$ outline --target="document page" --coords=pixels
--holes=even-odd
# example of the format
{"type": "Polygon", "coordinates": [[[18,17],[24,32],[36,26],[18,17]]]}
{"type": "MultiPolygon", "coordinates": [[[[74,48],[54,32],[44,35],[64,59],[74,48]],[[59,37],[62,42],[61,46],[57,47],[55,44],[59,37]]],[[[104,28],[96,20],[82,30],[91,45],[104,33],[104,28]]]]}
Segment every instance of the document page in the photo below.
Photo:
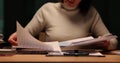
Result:
{"type": "Polygon", "coordinates": [[[87,45],[88,45],[101,42],[104,41],[109,40],[113,38],[117,38],[117,36],[111,35],[109,36],[105,36],[100,38],[96,38],[87,40],[77,42],[73,42],[73,43],[69,45],[71,46],[82,45],[80,46],[84,45],[82,46],[87,45]]]}
{"type": "Polygon", "coordinates": [[[70,40],[64,41],[59,43],[60,46],[69,46],[73,43],[76,43],[88,40],[93,39],[95,39],[91,36],[87,37],[81,38],[70,40]]]}
{"type": "Polygon", "coordinates": [[[78,46],[76,45],[83,46],[90,45],[91,44],[100,42],[112,39],[113,38],[117,38],[117,36],[113,35],[109,35],[111,36],[107,36],[99,38],[93,38],[92,36],[88,37],[80,38],[72,40],[60,42],[59,45],[64,47],[69,46],[78,46]]]}
{"type": "Polygon", "coordinates": [[[53,42],[42,42],[33,37],[28,31],[26,31],[17,21],[17,38],[18,46],[15,46],[15,48],[36,48],[40,50],[41,51],[61,51],[60,46],[59,48],[59,43],[57,41],[53,42]]]}

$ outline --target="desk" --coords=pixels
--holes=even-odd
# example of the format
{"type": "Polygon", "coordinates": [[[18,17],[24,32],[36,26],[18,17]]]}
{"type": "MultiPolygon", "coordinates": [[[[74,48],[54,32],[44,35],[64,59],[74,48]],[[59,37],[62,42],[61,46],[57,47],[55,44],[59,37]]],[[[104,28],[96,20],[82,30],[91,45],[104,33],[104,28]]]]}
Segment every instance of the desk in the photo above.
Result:
{"type": "Polygon", "coordinates": [[[104,57],[84,57],[86,56],[82,57],[78,56],[79,57],[68,56],[70,57],[66,56],[68,57],[60,56],[54,56],[54,57],[42,55],[32,54],[33,55],[26,54],[20,55],[22,54],[15,54],[17,55],[7,56],[0,56],[0,62],[45,62],[43,63],[48,62],[52,62],[50,63],[55,62],[70,62],[74,63],[72,62],[86,63],[98,63],[96,62],[101,63],[120,63],[120,55],[107,55],[104,57]]]}

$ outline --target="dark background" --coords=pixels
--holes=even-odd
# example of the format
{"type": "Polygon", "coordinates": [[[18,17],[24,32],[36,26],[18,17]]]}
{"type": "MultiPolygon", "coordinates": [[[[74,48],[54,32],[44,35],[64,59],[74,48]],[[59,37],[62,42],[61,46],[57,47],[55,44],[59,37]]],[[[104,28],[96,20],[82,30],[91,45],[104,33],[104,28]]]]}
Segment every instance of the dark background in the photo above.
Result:
{"type": "MultiPolygon", "coordinates": [[[[22,24],[20,25],[25,26],[32,18],[35,13],[38,9],[39,8],[45,3],[50,1],[51,2],[57,2],[57,0],[4,0],[4,22],[5,20],[4,25],[4,32],[3,30],[4,34],[3,32],[4,36],[4,39],[7,43],[8,38],[12,33],[16,31],[16,20],[17,20],[22,24]]],[[[92,4],[95,8],[96,6],[96,8],[100,14],[102,18],[104,23],[105,23],[107,27],[110,31],[112,33],[118,36],[118,40],[120,41],[120,32],[119,34],[120,30],[119,28],[120,22],[119,24],[120,18],[119,20],[120,16],[119,17],[120,13],[120,6],[119,8],[120,4],[120,0],[92,0],[92,4]]],[[[120,49],[120,45],[118,45],[118,49],[120,49]]]]}

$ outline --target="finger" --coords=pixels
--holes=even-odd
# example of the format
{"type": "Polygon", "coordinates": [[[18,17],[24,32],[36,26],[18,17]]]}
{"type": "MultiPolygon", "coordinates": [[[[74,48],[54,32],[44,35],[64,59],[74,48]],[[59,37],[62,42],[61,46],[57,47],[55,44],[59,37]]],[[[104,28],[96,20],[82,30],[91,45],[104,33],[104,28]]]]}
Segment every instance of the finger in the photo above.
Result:
{"type": "Polygon", "coordinates": [[[10,39],[8,40],[11,44],[16,46],[17,44],[17,43],[14,39],[10,39]]]}
{"type": "Polygon", "coordinates": [[[98,38],[101,38],[103,36],[98,36],[98,38]]]}
{"type": "Polygon", "coordinates": [[[105,40],[107,41],[104,41],[104,43],[106,46],[110,45],[110,41],[109,40],[105,40]]]}

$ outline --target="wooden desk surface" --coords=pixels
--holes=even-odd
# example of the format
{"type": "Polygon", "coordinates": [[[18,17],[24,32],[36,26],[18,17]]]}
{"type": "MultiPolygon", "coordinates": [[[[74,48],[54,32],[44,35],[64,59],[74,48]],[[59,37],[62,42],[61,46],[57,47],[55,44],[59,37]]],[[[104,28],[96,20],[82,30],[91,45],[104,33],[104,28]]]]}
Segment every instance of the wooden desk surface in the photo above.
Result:
{"type": "Polygon", "coordinates": [[[21,55],[17,54],[18,55],[6,56],[0,56],[0,62],[79,62],[84,63],[82,62],[87,63],[87,62],[90,63],[94,63],[92,62],[97,63],[97,62],[100,63],[120,63],[120,55],[107,55],[104,57],[84,57],[86,56],[82,57],[78,56],[79,57],[68,56],[70,57],[66,56],[68,57],[60,56],[54,56],[50,57],[52,56],[38,55],[34,54],[30,55],[26,54],[28,55],[23,54],[25,55],[21,55]]]}

